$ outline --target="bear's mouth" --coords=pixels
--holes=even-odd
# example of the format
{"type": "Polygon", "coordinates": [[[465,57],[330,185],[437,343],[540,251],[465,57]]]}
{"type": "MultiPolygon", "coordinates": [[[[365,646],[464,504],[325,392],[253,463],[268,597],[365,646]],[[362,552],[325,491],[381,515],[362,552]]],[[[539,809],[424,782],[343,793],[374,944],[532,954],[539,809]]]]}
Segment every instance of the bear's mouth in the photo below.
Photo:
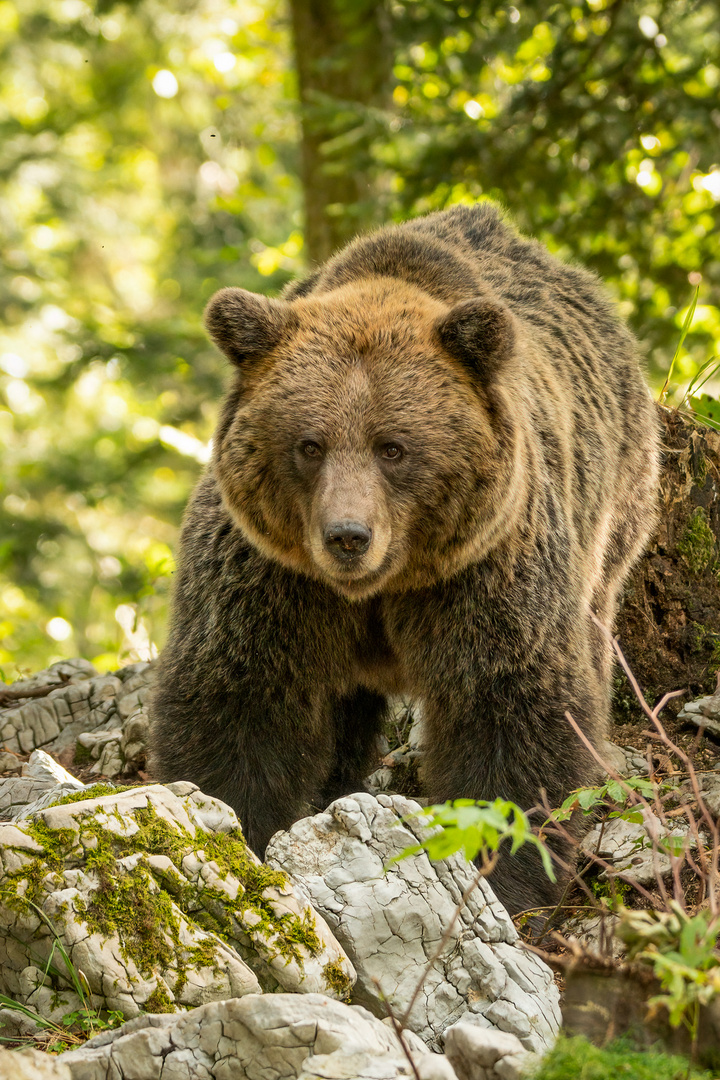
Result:
{"type": "Polygon", "coordinates": [[[331,568],[327,566],[318,566],[317,568],[326,584],[342,595],[352,599],[363,599],[378,591],[382,587],[390,573],[393,560],[387,553],[380,566],[371,570],[363,569],[363,557],[345,563],[336,565],[331,568]]]}

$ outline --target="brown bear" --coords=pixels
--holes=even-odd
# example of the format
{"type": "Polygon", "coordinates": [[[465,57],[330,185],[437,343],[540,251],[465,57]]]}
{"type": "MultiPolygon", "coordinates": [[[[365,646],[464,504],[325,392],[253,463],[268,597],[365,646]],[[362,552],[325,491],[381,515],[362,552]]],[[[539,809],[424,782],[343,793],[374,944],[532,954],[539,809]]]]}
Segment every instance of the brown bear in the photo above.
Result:
{"type": "MultiPolygon", "coordinates": [[[[184,521],[172,624],[152,704],[154,773],[164,781],[187,779],[236,808],[249,843],[261,856],[270,837],[306,811],[361,788],[373,764],[389,695],[402,693],[422,702],[426,724],[424,791],[431,800],[504,797],[530,809],[544,788],[552,805],[594,776],[593,762],[566,722],[568,710],[593,741],[604,732],[609,710],[611,660],[607,644],[591,620],[591,609],[610,627],[620,590],[654,523],[658,446],[654,409],[641,374],[633,339],[592,274],[554,259],[539,243],[521,238],[491,204],[457,207],[359,238],[278,300],[228,287],[212,297],[205,314],[208,333],[237,369],[215,434],[212,463],[194,493],[184,521]]],[[[557,894],[528,845],[499,864],[491,883],[510,911],[551,903],[557,894]]]]}

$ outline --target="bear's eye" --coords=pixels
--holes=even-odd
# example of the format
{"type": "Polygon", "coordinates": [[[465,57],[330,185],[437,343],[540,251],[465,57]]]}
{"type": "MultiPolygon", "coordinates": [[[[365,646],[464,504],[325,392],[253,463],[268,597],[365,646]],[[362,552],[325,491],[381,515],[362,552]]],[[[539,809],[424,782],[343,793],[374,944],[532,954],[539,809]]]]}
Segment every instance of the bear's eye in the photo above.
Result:
{"type": "Polygon", "coordinates": [[[320,458],[322,455],[322,449],[315,441],[307,441],[302,444],[302,450],[305,456],[312,458],[320,458]]]}
{"type": "Polygon", "coordinates": [[[401,449],[397,444],[391,443],[384,446],[381,451],[381,456],[386,459],[393,460],[399,459],[403,453],[401,449]]]}

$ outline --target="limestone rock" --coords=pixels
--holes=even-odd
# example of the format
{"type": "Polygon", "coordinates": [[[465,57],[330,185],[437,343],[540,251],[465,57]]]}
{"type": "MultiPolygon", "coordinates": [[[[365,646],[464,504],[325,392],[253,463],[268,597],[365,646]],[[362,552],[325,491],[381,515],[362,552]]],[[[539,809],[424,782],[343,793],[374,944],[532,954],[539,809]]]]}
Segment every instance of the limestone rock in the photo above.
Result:
{"type": "Polygon", "coordinates": [[[76,741],[89,750],[96,763],[92,771],[97,775],[113,777],[133,769],[144,759],[149,724],[143,705],[153,679],[152,663],[138,663],[127,666],[110,675],[99,675],[88,661],[73,660],[56,664],[26,680],[14,683],[12,690],[32,689],[59,684],[46,697],[19,699],[0,709],[0,739],[8,752],[25,753],[41,748],[54,754],[75,746],[76,741]]]}
{"type": "Polygon", "coordinates": [[[84,788],[84,784],[43,750],[35,750],[30,756],[28,762],[22,766],[22,776],[45,781],[50,785],[62,785],[79,789],[84,788]]]}
{"type": "Polygon", "coordinates": [[[634,747],[620,747],[604,739],[599,753],[605,764],[622,777],[635,776],[644,776],[648,774],[647,762],[643,755],[634,747]]]}
{"type": "MultiPolygon", "coordinates": [[[[698,773],[698,780],[702,795],[703,800],[709,812],[716,818],[720,818],[720,771],[714,770],[710,772],[698,773]]],[[[691,793],[688,784],[687,797],[691,798],[691,793]]]]}
{"type": "MultiPolygon", "coordinates": [[[[392,1030],[359,1006],[348,1006],[317,994],[281,994],[251,996],[212,1003],[183,1014],[143,1016],[92,1039],[81,1048],[64,1053],[58,1060],[69,1067],[73,1080],[106,1080],[121,1077],[153,1080],[161,1078],[256,1080],[263,1078],[337,1078],[341,1080],[387,1080],[410,1075],[410,1070],[393,1072],[391,1062],[397,1062],[400,1070],[407,1061],[392,1030]]],[[[409,1035],[410,1049],[420,1069],[432,1065],[431,1056],[420,1041],[409,1035]]],[[[420,1071],[422,1080],[455,1080],[446,1063],[444,1072],[420,1071]]]]}
{"type": "Polygon", "coordinates": [[[619,959],[625,955],[625,947],[616,934],[618,916],[606,910],[597,911],[588,906],[587,908],[581,908],[563,921],[562,933],[565,938],[577,942],[590,952],[619,959]]]}
{"type": "Polygon", "coordinates": [[[389,703],[390,711],[390,722],[394,727],[399,745],[392,751],[386,741],[382,749],[382,763],[364,782],[366,789],[373,795],[400,790],[407,791],[419,790],[420,784],[418,772],[422,761],[423,749],[424,727],[421,706],[418,702],[410,702],[402,698],[391,698],[389,703]]]}
{"type": "MultiPolygon", "coordinates": [[[[397,1053],[348,1053],[344,1051],[336,1051],[331,1054],[314,1055],[305,1061],[297,1080],[401,1080],[414,1075],[409,1061],[397,1053]]],[[[413,1057],[419,1080],[457,1080],[456,1074],[446,1057],[436,1054],[425,1054],[421,1057],[413,1057]]]]}
{"type": "MultiPolygon", "coordinates": [[[[672,830],[665,830],[657,816],[643,807],[643,822],[633,822],[617,818],[596,825],[584,838],[581,845],[581,852],[597,854],[612,864],[616,872],[630,876],[643,885],[654,884],[659,876],[664,877],[672,871],[671,857],[655,845],[653,841],[660,844],[676,843],[680,845],[694,845],[687,826],[680,826],[672,830]]],[[[606,878],[608,872],[604,870],[600,873],[600,878],[606,878]]]]}
{"type": "Polygon", "coordinates": [[[447,1030],[445,1044],[447,1057],[454,1070],[458,1080],[517,1080],[539,1062],[538,1055],[526,1051],[517,1037],[501,1031],[484,1029],[461,1022],[447,1030]]]}
{"type": "Polygon", "coordinates": [[[16,1039],[21,1037],[34,1036],[42,1032],[42,1024],[39,1018],[34,1019],[30,1013],[7,1007],[8,1008],[0,1008],[0,1038],[5,1039],[16,1039]]]}
{"type": "Polygon", "coordinates": [[[4,818],[11,818],[16,813],[20,812],[29,804],[49,791],[55,791],[58,785],[45,779],[39,780],[30,777],[13,776],[0,778],[0,816],[4,818]]]}
{"type": "Polygon", "coordinates": [[[16,819],[43,807],[63,796],[82,789],[85,785],[65,769],[44,751],[34,751],[27,762],[22,764],[22,776],[0,777],[0,817],[7,819],[16,819]]]}
{"type": "Polygon", "coordinates": [[[0,1080],[74,1080],[69,1066],[52,1056],[34,1049],[27,1049],[17,1052],[0,1048],[0,1080]]]}
{"type": "MultiPolygon", "coordinates": [[[[359,973],[353,999],[380,1016],[385,1015],[375,979],[397,1014],[403,1014],[461,899],[473,880],[473,868],[459,855],[433,864],[424,852],[388,866],[391,858],[416,843],[423,830],[417,820],[401,820],[419,809],[419,805],[399,796],[358,794],[335,801],[326,812],[302,820],[272,838],[266,854],[269,865],[284,869],[299,884],[326,919],[359,973]]],[[[480,883],[464,904],[439,960],[435,963],[412,1010],[408,1026],[436,1049],[440,1046],[444,1030],[462,1018],[517,1035],[526,1049],[539,1050],[552,1045],[560,1023],[558,992],[550,969],[535,956],[520,947],[513,923],[485,880],[480,883]]]]}
{"type": "Polygon", "coordinates": [[[16,681],[12,685],[13,692],[20,692],[25,689],[30,690],[35,690],[41,687],[50,686],[75,684],[97,676],[98,673],[92,663],[82,658],[74,658],[67,660],[59,661],[27,678],[16,681]]]}
{"type": "Polygon", "coordinates": [[[700,698],[685,704],[678,715],[678,720],[684,720],[695,724],[699,727],[705,727],[707,731],[716,736],[720,735],[720,692],[716,691],[713,695],[700,698]]]}
{"type": "Polygon", "coordinates": [[[51,923],[76,968],[87,978],[94,1008],[120,1011],[128,1018],[145,1011],[198,1006],[207,1001],[277,989],[342,996],[348,993],[354,979],[353,969],[326,924],[284,876],[262,865],[244,844],[233,810],[186,783],[168,786],[150,785],[82,798],[37,811],[30,819],[0,826],[0,990],[49,1019],[57,1019],[80,1005],[57,949],[47,975],[44,970],[55,946],[51,923]]]}
{"type": "Polygon", "coordinates": [[[599,749],[600,755],[603,761],[604,765],[608,766],[621,776],[625,776],[626,761],[625,756],[621,748],[605,739],[599,749]]]}
{"type": "Polygon", "coordinates": [[[115,697],[123,684],[113,676],[99,676],[78,682],[72,682],[50,692],[46,697],[31,699],[12,708],[5,708],[0,715],[0,737],[7,749],[15,752],[28,753],[37,748],[47,747],[56,752],[74,744],[76,736],[85,730],[93,729],[106,721],[115,709],[115,697]]]}
{"type": "Polygon", "coordinates": [[[0,774],[4,774],[19,771],[23,764],[22,760],[16,755],[5,751],[0,751],[0,774]]]}
{"type": "MultiPolygon", "coordinates": [[[[46,786],[34,792],[28,791],[29,801],[25,802],[21,800],[13,806],[9,817],[11,821],[27,820],[31,819],[35,813],[48,807],[68,795],[75,795],[80,791],[89,789],[92,785],[79,785],[75,783],[46,786]]],[[[0,790],[2,785],[0,780],[0,790]]]]}

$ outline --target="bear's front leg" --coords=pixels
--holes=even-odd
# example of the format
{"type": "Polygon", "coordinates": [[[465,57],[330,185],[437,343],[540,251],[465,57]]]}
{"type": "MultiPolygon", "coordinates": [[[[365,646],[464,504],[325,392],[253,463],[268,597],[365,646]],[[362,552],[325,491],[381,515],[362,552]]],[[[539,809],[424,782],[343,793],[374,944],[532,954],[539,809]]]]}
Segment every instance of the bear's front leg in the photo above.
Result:
{"type": "Polygon", "coordinates": [[[178,664],[165,661],[152,701],[153,724],[151,766],[153,776],[163,781],[191,780],[205,793],[225,801],[237,812],[247,843],[261,859],[270,837],[310,810],[322,782],[330,770],[333,747],[329,703],[297,678],[289,685],[262,662],[251,664],[228,650],[215,669],[204,667],[207,653],[199,663],[177,655],[178,664]]]}
{"type": "Polygon", "coordinates": [[[160,660],[158,679],[151,700],[151,773],[162,781],[192,780],[204,792],[228,803],[236,811],[250,847],[261,857],[273,832],[286,828],[319,800],[335,761],[334,705],[346,674],[345,642],[353,639],[344,622],[347,604],[319,585],[268,562],[245,545],[237,533],[226,531],[203,545],[203,559],[184,559],[177,578],[171,635],[160,660]]]}
{"type": "MultiPolygon", "coordinates": [[[[514,802],[527,811],[539,805],[544,794],[551,808],[559,807],[570,791],[595,781],[597,768],[591,756],[571,728],[564,714],[567,709],[592,741],[603,709],[602,697],[591,692],[595,679],[590,663],[583,672],[550,671],[545,663],[500,674],[496,672],[481,680],[473,700],[439,698],[428,701],[426,708],[428,729],[424,775],[425,791],[434,803],[462,797],[491,800],[499,797],[514,802]]],[[[504,847],[489,882],[512,915],[532,908],[551,908],[559,902],[575,861],[574,842],[549,832],[546,843],[561,862],[553,860],[557,882],[549,881],[534,845],[526,844],[513,855],[504,847]]],[[[541,824],[547,815],[539,809],[530,817],[533,825],[541,824]]],[[[564,825],[572,834],[581,823],[564,825]]]]}
{"type": "MultiPolygon", "coordinates": [[[[605,728],[609,701],[592,656],[593,629],[587,613],[559,619],[554,627],[546,625],[533,633],[532,612],[509,596],[491,601],[478,585],[478,574],[468,574],[453,585],[413,596],[413,602],[395,605],[391,627],[393,644],[412,673],[415,693],[422,699],[425,718],[423,780],[424,792],[434,804],[459,798],[511,800],[527,811],[539,805],[543,790],[551,807],[558,807],[571,790],[595,781],[598,767],[564,716],[568,710],[594,745],[605,728]]],[[[570,873],[555,863],[556,883],[549,881],[534,845],[525,844],[512,857],[504,847],[489,882],[511,913],[557,904],[570,873]]],[[[576,860],[573,841],[548,835],[549,848],[570,868],[576,860]]],[[[531,821],[539,826],[547,815],[537,810],[531,821]]]]}

